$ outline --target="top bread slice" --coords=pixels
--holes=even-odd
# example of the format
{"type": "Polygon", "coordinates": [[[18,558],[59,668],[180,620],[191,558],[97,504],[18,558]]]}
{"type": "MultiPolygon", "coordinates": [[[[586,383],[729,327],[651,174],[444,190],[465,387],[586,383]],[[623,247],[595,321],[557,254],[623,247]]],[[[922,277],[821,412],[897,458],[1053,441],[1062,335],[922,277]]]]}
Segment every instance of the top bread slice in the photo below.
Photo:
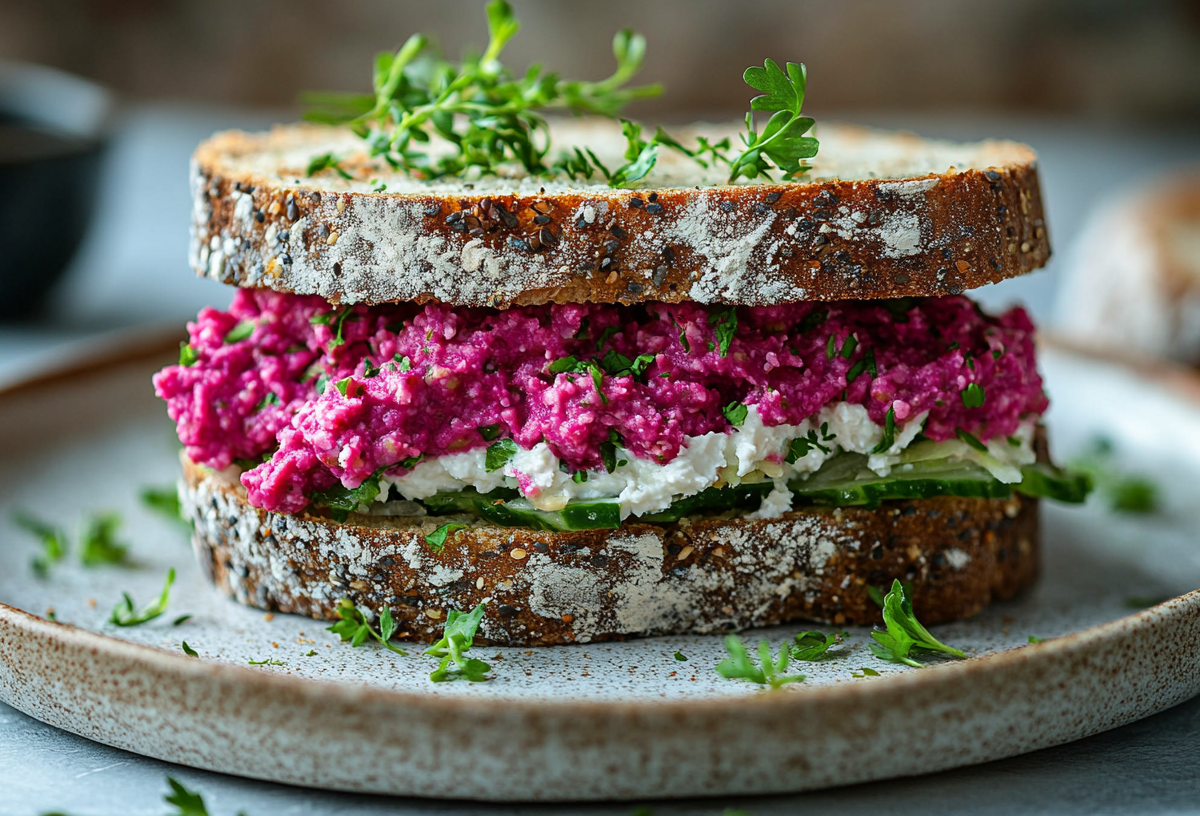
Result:
{"type": "MultiPolygon", "coordinates": [[[[198,147],[193,162],[194,225],[190,261],[197,273],[226,283],[322,296],[334,302],[371,303],[411,301],[494,307],[565,302],[629,303],[651,301],[768,305],[786,302],[953,294],[1039,269],[1050,257],[1035,155],[1026,145],[1002,141],[962,144],[847,126],[820,125],[820,150],[809,173],[796,182],[725,183],[725,174],[663,149],[651,174],[630,189],[613,189],[596,180],[513,176],[425,181],[392,170],[347,129],[291,124],[259,135],[233,131],[218,134],[198,147]],[[331,169],[305,175],[311,158],[333,153],[351,180],[331,169]]],[[[575,119],[551,124],[553,150],[586,144],[610,167],[620,166],[625,142],[613,122],[575,119]]],[[[734,135],[734,128],[705,126],[678,132],[677,137],[734,135]]]]}

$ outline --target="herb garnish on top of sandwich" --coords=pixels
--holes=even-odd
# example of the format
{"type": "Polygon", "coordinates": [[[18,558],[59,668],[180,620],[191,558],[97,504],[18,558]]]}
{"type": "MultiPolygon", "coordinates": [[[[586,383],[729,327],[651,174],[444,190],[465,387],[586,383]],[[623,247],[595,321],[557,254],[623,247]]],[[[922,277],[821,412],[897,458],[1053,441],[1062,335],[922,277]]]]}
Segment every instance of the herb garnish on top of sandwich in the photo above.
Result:
{"type": "Polygon", "coordinates": [[[375,94],[339,109],[350,125],[281,127],[268,134],[221,133],[196,151],[193,265],[202,274],[240,287],[229,310],[202,310],[175,365],[154,379],[185,445],[184,505],[219,585],[251,604],[333,618],[340,597],[362,609],[391,608],[398,638],[439,632],[448,610],[486,607],[478,633],[492,642],[555,643],[671,631],[711,631],[809,616],[842,625],[876,618],[868,593],[900,578],[916,586],[923,621],[960,618],[1029,584],[1036,574],[1037,498],[1081,501],[1089,485],[1050,464],[1039,421],[1048,404],[1037,369],[1033,324],[1021,309],[990,315],[961,292],[1040,267],[1049,253],[1032,150],[1006,141],[963,145],[833,125],[823,128],[820,155],[800,109],[805,89],[803,66],[751,68],[752,108],[773,113],[761,132],[749,115],[740,154],[730,149],[733,127],[701,126],[643,141],[639,125],[591,116],[572,123],[540,118],[548,107],[615,116],[644,50],[640,37],[617,35],[618,73],[599,83],[564,82],[537,69],[516,80],[494,58],[517,27],[505,5],[489,6],[492,40],[483,58],[454,65],[430,56],[420,37],[377,62],[375,94]]]}

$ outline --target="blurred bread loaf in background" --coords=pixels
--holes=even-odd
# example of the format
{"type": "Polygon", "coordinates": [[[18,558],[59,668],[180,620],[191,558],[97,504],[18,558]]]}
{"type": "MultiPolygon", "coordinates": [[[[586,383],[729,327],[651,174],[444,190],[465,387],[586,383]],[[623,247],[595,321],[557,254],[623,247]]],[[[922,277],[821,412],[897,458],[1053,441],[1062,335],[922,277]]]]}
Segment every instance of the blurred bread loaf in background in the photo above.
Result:
{"type": "Polygon", "coordinates": [[[1065,336],[1100,351],[1149,356],[1200,366],[1200,168],[1195,168],[1136,190],[1098,207],[1069,253],[1057,304],[1056,329],[1065,336]]]}

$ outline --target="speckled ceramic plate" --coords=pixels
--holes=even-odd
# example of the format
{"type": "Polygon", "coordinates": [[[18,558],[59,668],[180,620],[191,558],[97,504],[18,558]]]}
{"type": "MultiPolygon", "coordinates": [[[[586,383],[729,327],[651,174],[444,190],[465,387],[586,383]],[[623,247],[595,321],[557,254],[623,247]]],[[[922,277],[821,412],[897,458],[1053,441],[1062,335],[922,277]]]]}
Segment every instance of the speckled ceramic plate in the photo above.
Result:
{"type": "MultiPolygon", "coordinates": [[[[1100,507],[1045,507],[1045,575],[1035,590],[966,622],[937,628],[936,635],[967,650],[973,657],[914,671],[880,662],[867,651],[868,631],[859,629],[827,662],[801,664],[809,679],[775,692],[720,678],[712,669],[724,652],[720,637],[691,636],[535,649],[476,648],[494,666],[491,683],[429,683],[433,660],[412,649],[406,658],[374,647],[350,649],[312,620],[245,609],[211,590],[194,564],[183,529],[138,507],[139,487],[171,483],[178,470],[172,429],[149,386],[149,374],[172,355],[159,344],[93,363],[88,370],[14,386],[0,396],[0,698],[39,719],[107,744],[197,767],[302,785],[361,791],[503,800],[582,800],[782,792],[928,772],[1012,755],[1084,737],[1167,708],[1200,692],[1200,591],[1200,552],[1200,403],[1158,377],[1055,350],[1043,362],[1055,406],[1050,421],[1059,455],[1069,455],[1097,432],[1111,437],[1131,467],[1153,472],[1166,493],[1165,510],[1151,517],[1118,516],[1100,507]],[[84,569],[70,557],[39,580],[29,568],[38,546],[7,521],[14,508],[27,508],[74,531],[89,512],[110,508],[122,512],[133,565],[84,569]],[[121,629],[105,622],[124,590],[140,603],[151,600],[172,565],[180,574],[166,615],[141,627],[121,629]],[[185,639],[200,658],[182,654],[185,639]],[[1030,646],[1030,636],[1052,639],[1030,646]]],[[[803,627],[796,624],[743,635],[778,644],[803,627]]]]}

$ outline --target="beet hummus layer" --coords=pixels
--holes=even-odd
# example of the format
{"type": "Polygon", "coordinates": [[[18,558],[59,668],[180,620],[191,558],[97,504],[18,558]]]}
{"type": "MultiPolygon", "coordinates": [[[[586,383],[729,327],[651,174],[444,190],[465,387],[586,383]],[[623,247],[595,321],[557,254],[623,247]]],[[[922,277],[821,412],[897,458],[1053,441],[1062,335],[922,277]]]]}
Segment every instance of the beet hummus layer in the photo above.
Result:
{"type": "Polygon", "coordinates": [[[1014,433],[1022,421],[1041,414],[1048,405],[1036,367],[1033,324],[1021,308],[990,317],[966,297],[797,304],[735,308],[694,304],[554,305],[500,310],[412,304],[336,307],[317,297],[241,289],[227,312],[206,308],[188,328],[190,340],[178,365],[165,368],[154,381],[191,459],[218,470],[239,462],[252,505],[289,514],[305,508],[311,494],[339,482],[350,489],[377,472],[402,475],[419,460],[481,448],[508,437],[526,450],[544,441],[566,469],[591,471],[603,467],[602,445],[618,440],[632,455],[665,464],[677,456],[687,437],[736,431],[739,404],[754,405],[766,426],[799,423],[838,401],[864,406],[873,423],[898,427],[927,412],[923,434],[936,442],[953,438],[961,429],[984,441],[1014,433]]]}

